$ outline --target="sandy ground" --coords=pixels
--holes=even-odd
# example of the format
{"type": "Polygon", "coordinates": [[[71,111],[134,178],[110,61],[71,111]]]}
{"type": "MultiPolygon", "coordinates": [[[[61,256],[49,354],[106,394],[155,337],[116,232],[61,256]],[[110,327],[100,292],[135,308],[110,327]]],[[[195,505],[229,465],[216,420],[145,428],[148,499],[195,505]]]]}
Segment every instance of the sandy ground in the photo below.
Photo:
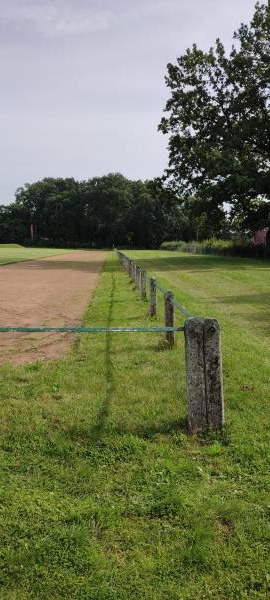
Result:
{"type": "MultiPolygon", "coordinates": [[[[91,291],[95,288],[106,254],[101,251],[77,251],[63,255],[8,265],[0,267],[0,326],[76,326],[81,324],[82,317],[91,296],[91,291]]],[[[74,336],[69,334],[48,333],[44,334],[18,333],[0,333],[0,362],[9,362],[16,364],[60,357],[69,348],[74,336]]]]}

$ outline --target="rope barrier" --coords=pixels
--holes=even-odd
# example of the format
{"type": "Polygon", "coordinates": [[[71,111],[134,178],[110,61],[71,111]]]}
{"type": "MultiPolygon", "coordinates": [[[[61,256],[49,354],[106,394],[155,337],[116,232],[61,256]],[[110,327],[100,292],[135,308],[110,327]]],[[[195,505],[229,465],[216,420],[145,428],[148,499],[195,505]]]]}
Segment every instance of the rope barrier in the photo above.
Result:
{"type": "MultiPolygon", "coordinates": [[[[184,314],[188,318],[192,317],[191,313],[188,312],[180,303],[173,299],[171,299],[170,302],[173,305],[184,314]]],[[[125,259],[132,262],[135,267],[139,267],[132,260],[123,253],[119,251],[115,248],[115,252],[119,255],[125,259]]],[[[161,293],[166,294],[167,290],[165,289],[156,282],[155,283],[156,289],[160,291],[161,293]]],[[[150,277],[146,272],[146,278],[149,283],[153,277],[150,277]]]]}
{"type": "Polygon", "coordinates": [[[156,287],[161,293],[165,294],[167,291],[167,290],[163,288],[158,284],[156,282],[156,287]]]}
{"type": "Polygon", "coordinates": [[[176,300],[172,299],[169,301],[177,308],[186,316],[189,318],[193,316],[181,305],[176,300]]]}
{"type": "Polygon", "coordinates": [[[105,333],[138,332],[151,332],[155,333],[164,332],[166,333],[171,332],[180,332],[184,331],[184,327],[167,327],[163,326],[157,327],[148,327],[144,326],[140,327],[22,327],[4,326],[0,326],[0,333],[14,332],[17,333],[53,333],[57,332],[62,333],[105,333]]]}

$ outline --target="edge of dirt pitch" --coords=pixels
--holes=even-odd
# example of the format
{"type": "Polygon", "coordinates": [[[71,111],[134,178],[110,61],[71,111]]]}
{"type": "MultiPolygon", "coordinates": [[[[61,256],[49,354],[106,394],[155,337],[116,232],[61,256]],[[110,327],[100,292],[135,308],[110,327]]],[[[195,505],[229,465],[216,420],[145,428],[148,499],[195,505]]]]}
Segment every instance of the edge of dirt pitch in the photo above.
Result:
{"type": "MultiPolygon", "coordinates": [[[[96,286],[107,252],[103,251],[76,251],[63,254],[52,255],[38,259],[3,265],[4,269],[0,268],[0,285],[1,289],[0,310],[0,324],[6,326],[43,327],[47,326],[56,327],[75,327],[81,324],[84,312],[90,300],[92,293],[96,286]]],[[[69,349],[75,334],[65,333],[0,333],[0,363],[22,364],[36,361],[57,359],[69,349]]]]}

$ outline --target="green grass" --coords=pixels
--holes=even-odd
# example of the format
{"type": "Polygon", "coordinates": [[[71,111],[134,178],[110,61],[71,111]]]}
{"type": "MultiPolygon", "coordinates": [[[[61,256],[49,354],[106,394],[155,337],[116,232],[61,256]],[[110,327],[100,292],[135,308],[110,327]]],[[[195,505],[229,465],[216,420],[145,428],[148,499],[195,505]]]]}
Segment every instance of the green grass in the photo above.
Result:
{"type": "Polygon", "coordinates": [[[0,244],[0,248],[22,248],[23,246],[21,244],[11,243],[9,244],[0,244]]]}
{"type": "Polygon", "coordinates": [[[25,261],[37,259],[55,255],[71,252],[71,250],[56,249],[50,248],[29,248],[21,246],[14,244],[0,244],[0,265],[2,265],[25,261]]]}
{"type": "MultiPolygon", "coordinates": [[[[0,551],[2,562],[0,599],[143,600],[248,599],[269,597],[269,394],[270,368],[268,295],[270,282],[268,263],[148,251],[132,253],[139,263],[157,275],[161,284],[174,289],[178,298],[194,314],[218,317],[222,324],[223,336],[225,392],[227,425],[224,433],[190,437],[186,430],[185,381],[182,333],[178,338],[177,347],[170,351],[164,348],[162,334],[97,334],[78,337],[70,354],[62,360],[16,367],[1,366],[1,496],[2,541],[0,551]]],[[[84,320],[87,325],[140,325],[149,323],[147,308],[111,254],[84,320]]],[[[158,322],[162,322],[162,306],[160,302],[158,322]]]]}

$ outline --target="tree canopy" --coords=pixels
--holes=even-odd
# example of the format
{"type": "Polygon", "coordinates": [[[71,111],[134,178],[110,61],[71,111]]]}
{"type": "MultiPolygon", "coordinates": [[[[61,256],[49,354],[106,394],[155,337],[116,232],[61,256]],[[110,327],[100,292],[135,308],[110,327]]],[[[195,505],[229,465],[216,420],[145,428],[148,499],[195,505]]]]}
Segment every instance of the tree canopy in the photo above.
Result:
{"type": "Polygon", "coordinates": [[[235,42],[228,56],[221,41],[217,39],[215,45],[207,52],[200,50],[196,44],[183,55],[177,58],[176,64],[168,64],[168,74],[165,82],[171,93],[165,108],[166,115],[162,118],[159,128],[163,133],[169,136],[169,166],[166,172],[166,178],[173,189],[182,196],[194,196],[199,200],[204,202],[204,210],[211,216],[213,211],[227,203],[231,205],[232,215],[241,213],[243,218],[248,220],[251,212],[253,227],[259,226],[254,217],[257,205],[260,223],[263,214],[269,215],[269,210],[262,209],[260,204],[270,200],[270,4],[257,3],[252,21],[249,26],[242,24],[234,36],[235,42]]]}
{"type": "Polygon", "coordinates": [[[15,202],[9,206],[0,206],[0,242],[29,242],[32,237],[33,243],[60,245],[84,245],[95,246],[128,245],[146,247],[157,247],[168,237],[172,222],[176,223],[178,215],[175,195],[164,187],[160,180],[148,181],[133,181],[116,172],[102,177],[96,177],[85,181],[79,182],[72,178],[45,178],[41,181],[25,185],[17,190],[15,202]]]}

